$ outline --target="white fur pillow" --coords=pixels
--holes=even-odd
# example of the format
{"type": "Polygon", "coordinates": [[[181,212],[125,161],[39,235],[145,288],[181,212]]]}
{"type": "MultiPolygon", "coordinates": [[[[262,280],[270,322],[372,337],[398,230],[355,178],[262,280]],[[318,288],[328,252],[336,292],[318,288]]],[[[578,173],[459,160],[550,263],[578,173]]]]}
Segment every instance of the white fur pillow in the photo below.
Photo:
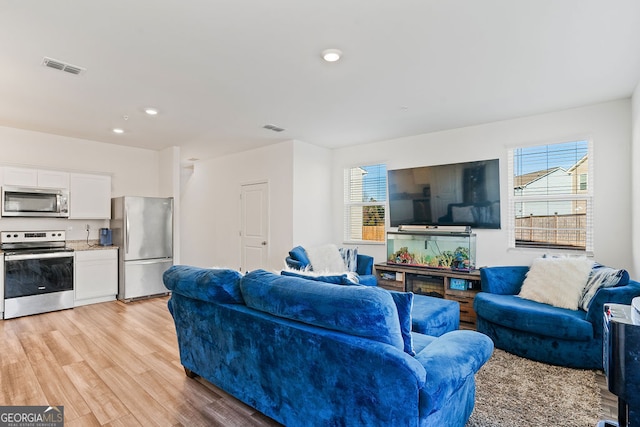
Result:
{"type": "Polygon", "coordinates": [[[314,271],[341,272],[346,272],[347,270],[343,259],[336,245],[331,244],[319,246],[306,249],[307,255],[314,271]]]}
{"type": "Polygon", "coordinates": [[[562,308],[577,310],[582,293],[590,274],[594,262],[585,258],[539,258],[534,260],[527,274],[519,294],[520,297],[562,308]]]}

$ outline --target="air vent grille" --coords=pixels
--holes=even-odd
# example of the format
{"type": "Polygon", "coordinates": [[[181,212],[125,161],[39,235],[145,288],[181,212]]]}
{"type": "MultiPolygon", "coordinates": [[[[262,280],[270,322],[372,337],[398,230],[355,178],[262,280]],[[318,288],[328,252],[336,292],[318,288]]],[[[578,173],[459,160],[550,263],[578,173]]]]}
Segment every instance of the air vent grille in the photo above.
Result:
{"type": "Polygon", "coordinates": [[[47,67],[66,72],[71,74],[78,75],[86,71],[86,69],[84,68],[47,57],[44,57],[42,64],[47,67]]]}
{"type": "Polygon", "coordinates": [[[275,132],[281,132],[285,130],[286,129],[270,124],[266,124],[268,125],[264,125],[263,128],[274,131],[275,132]]]}

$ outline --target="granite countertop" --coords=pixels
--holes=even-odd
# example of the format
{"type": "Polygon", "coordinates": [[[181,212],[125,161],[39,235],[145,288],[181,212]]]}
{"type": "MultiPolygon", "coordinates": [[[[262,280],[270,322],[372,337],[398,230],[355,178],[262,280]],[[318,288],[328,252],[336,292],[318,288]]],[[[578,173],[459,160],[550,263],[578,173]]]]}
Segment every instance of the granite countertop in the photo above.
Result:
{"type": "Polygon", "coordinates": [[[118,249],[118,246],[113,245],[109,246],[103,246],[99,245],[99,240],[71,240],[66,242],[66,246],[76,251],[93,250],[101,250],[118,249]]]}

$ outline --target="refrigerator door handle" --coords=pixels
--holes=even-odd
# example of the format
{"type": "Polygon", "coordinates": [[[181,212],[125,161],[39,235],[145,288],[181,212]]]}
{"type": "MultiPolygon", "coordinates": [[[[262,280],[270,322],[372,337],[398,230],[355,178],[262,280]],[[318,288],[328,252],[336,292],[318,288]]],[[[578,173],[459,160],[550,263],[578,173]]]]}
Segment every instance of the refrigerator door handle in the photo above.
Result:
{"type": "Polygon", "coordinates": [[[125,235],[125,253],[127,253],[128,255],[129,249],[129,222],[128,211],[125,210],[125,231],[124,229],[125,235]]]}

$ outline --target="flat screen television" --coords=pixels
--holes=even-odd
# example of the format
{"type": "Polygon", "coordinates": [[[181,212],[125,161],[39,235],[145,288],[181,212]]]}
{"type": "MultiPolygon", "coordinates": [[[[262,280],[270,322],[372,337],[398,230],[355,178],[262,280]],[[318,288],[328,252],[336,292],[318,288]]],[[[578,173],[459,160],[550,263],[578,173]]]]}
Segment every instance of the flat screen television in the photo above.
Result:
{"type": "Polygon", "coordinates": [[[402,225],[454,226],[470,226],[474,228],[484,228],[497,229],[501,228],[500,213],[500,196],[499,159],[399,169],[388,171],[388,190],[390,226],[395,227],[402,225]]]}

